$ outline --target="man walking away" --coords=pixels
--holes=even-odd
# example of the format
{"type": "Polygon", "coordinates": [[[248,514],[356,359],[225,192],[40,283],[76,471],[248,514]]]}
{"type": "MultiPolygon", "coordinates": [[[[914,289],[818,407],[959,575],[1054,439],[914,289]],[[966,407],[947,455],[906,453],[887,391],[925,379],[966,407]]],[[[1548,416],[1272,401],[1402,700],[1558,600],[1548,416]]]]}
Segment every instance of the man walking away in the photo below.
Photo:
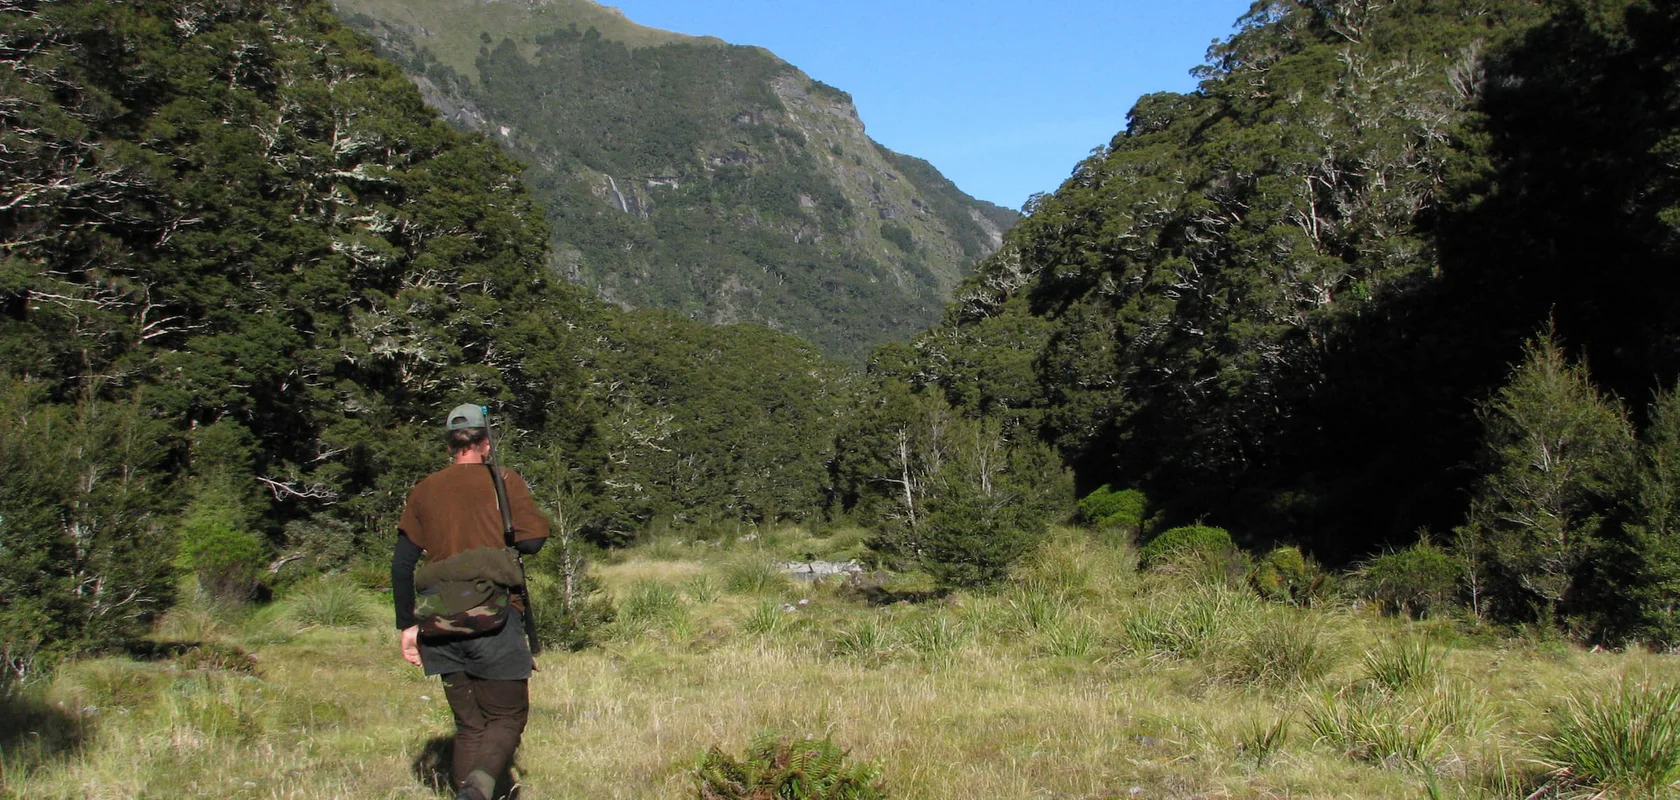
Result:
{"type": "Polygon", "coordinates": [[[429,675],[440,675],[456,726],[452,764],[457,800],[493,800],[498,777],[506,774],[525,727],[529,710],[528,680],[533,669],[533,658],[523,631],[523,609],[511,585],[506,562],[518,563],[505,549],[502,513],[490,469],[502,470],[517,551],[534,555],[546,541],[549,527],[524,480],[513,470],[490,466],[492,442],[484,408],[462,404],[446,417],[446,438],[452,464],[426,477],[409,493],[392,558],[392,586],[403,657],[429,675]],[[416,611],[416,565],[423,555],[428,565],[420,570],[422,592],[431,592],[427,573],[457,582],[446,586],[489,587],[499,600],[485,603],[462,617],[492,616],[489,610],[502,609],[500,626],[488,631],[470,630],[444,635],[422,634],[416,611]]]}

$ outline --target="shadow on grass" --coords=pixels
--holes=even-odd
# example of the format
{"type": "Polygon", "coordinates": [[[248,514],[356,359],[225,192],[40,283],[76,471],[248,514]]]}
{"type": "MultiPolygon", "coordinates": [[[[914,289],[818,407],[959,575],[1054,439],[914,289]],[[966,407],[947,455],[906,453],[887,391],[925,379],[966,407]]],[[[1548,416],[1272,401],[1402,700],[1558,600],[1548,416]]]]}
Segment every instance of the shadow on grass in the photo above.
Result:
{"type": "Polygon", "coordinates": [[[899,603],[918,605],[940,600],[950,595],[951,590],[946,588],[926,589],[911,589],[897,588],[890,585],[890,578],[881,573],[873,573],[854,577],[839,589],[841,596],[861,600],[874,607],[890,606],[899,603]]]}
{"type": "Polygon", "coordinates": [[[26,772],[38,766],[67,759],[79,751],[88,732],[86,723],[75,715],[29,695],[13,696],[0,695],[0,755],[0,772],[26,772]]]}
{"type": "Polygon", "coordinates": [[[448,793],[453,796],[454,789],[451,774],[452,770],[453,736],[436,736],[426,741],[411,763],[411,771],[416,780],[436,793],[448,793]]]}
{"type": "Polygon", "coordinates": [[[182,670],[214,672],[218,671],[254,675],[258,673],[256,659],[239,647],[226,643],[193,641],[144,641],[129,644],[126,648],[127,655],[137,660],[152,662],[171,661],[182,670]]]}

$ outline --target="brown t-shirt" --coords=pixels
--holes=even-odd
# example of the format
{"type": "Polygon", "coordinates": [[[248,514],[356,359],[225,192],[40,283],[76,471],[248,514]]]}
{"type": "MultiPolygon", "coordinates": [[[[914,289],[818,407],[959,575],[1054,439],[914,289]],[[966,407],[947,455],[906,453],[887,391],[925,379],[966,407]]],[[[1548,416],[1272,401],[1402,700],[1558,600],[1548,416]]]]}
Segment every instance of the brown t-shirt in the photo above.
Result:
{"type": "MultiPolygon", "coordinates": [[[[500,512],[491,475],[483,464],[455,464],[432,474],[417,484],[411,492],[399,524],[400,532],[426,553],[428,562],[435,562],[469,549],[505,546],[500,512]]],[[[537,508],[530,490],[520,475],[512,469],[500,468],[504,479],[516,541],[545,538],[549,532],[549,522],[537,508]]]]}

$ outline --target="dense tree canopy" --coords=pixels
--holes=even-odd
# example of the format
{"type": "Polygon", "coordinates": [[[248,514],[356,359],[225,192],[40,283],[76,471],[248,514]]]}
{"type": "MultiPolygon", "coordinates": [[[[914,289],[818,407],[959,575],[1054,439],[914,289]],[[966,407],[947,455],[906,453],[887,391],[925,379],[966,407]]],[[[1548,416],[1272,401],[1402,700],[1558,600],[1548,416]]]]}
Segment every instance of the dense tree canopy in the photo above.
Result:
{"type": "Polygon", "coordinates": [[[1502,382],[1526,339],[1553,320],[1565,345],[1582,347],[1605,384],[1624,397],[1640,398],[1674,377],[1675,166],[1674,12],[1656,3],[1463,2],[1263,2],[1255,5],[1235,36],[1211,49],[1197,92],[1146,96],[1132,109],[1128,129],[1080,166],[1056,193],[1038,198],[1001,250],[961,289],[943,324],[917,340],[919,381],[941,387],[954,402],[1034,421],[1078,469],[1083,485],[1143,483],[1185,517],[1208,513],[1250,537],[1302,539],[1334,559],[1409,540],[1420,526],[1451,527],[1464,512],[1480,429],[1474,405],[1502,382]]]}
{"type": "Polygon", "coordinates": [[[0,6],[0,96],[0,413],[5,476],[0,502],[6,667],[21,674],[45,643],[95,643],[132,634],[167,603],[176,565],[234,591],[265,554],[314,555],[324,564],[387,548],[407,486],[442,462],[436,415],[465,399],[492,403],[503,422],[510,452],[578,526],[607,540],[632,535],[655,521],[802,518],[821,508],[835,406],[846,394],[846,376],[796,339],[757,327],[711,329],[683,319],[611,310],[558,278],[548,262],[545,219],[495,144],[444,125],[408,81],[320,3],[114,3],[92,0],[0,6]]]}

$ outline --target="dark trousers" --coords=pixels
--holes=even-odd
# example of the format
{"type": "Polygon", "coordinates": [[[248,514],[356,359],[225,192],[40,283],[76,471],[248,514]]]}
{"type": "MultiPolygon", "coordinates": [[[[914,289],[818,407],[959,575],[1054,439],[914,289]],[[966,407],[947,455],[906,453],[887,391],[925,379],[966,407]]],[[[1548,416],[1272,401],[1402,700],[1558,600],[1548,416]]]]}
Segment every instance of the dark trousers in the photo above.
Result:
{"type": "Polygon", "coordinates": [[[465,788],[468,775],[477,770],[500,782],[510,765],[529,716],[528,680],[487,680],[474,678],[462,671],[442,675],[446,695],[457,726],[453,752],[453,778],[457,789],[465,788]]]}

